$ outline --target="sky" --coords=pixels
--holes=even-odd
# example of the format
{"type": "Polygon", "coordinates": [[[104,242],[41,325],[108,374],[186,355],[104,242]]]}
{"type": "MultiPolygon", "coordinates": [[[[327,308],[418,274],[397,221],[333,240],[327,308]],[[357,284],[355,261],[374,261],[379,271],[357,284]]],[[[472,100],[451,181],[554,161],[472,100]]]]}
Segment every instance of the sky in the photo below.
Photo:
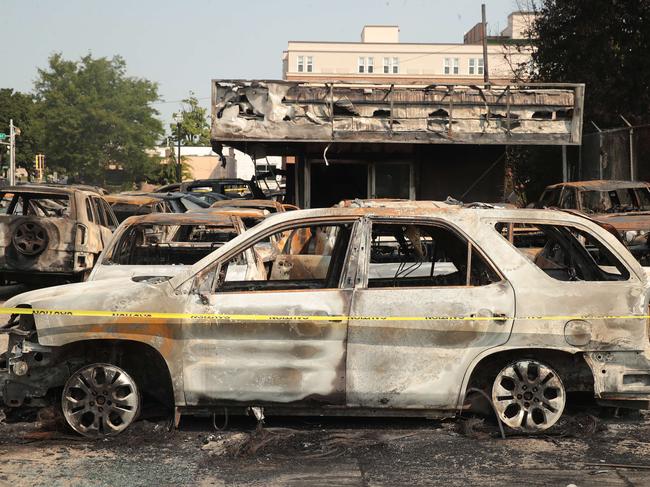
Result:
{"type": "MultiPolygon", "coordinates": [[[[210,80],[216,78],[281,79],[282,55],[289,40],[322,41],[358,41],[364,24],[399,24],[401,42],[462,42],[463,36],[481,17],[481,0],[175,0],[0,0],[0,88],[12,88],[19,91],[32,91],[38,68],[45,68],[49,55],[60,51],[66,59],[78,59],[89,52],[95,57],[120,55],[126,60],[128,74],[157,82],[162,101],[155,105],[166,125],[171,121],[172,113],[181,109],[180,101],[193,91],[205,107],[209,106],[210,80]]],[[[517,9],[518,0],[485,0],[487,13],[488,31],[492,33],[505,28],[508,14],[517,9]]]]}

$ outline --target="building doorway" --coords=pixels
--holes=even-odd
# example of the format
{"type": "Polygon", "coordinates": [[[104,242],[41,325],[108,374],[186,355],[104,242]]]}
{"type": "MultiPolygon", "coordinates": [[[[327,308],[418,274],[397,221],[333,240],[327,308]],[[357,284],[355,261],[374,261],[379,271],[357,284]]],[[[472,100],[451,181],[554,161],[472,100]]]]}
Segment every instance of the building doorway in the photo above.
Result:
{"type": "Polygon", "coordinates": [[[309,166],[309,193],[306,207],[315,208],[330,207],[344,199],[368,198],[368,163],[333,163],[329,165],[319,162],[312,162],[309,166]]]}

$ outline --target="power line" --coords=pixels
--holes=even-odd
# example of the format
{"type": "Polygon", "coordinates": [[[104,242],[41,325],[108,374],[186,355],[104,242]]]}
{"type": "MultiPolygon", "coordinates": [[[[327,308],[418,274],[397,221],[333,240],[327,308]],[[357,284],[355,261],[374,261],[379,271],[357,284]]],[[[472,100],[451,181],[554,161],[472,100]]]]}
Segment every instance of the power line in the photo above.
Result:
{"type": "MultiPolygon", "coordinates": [[[[186,99],[181,99],[179,100],[164,100],[152,102],[152,104],[165,104],[178,103],[182,103],[186,102],[186,99]]],[[[198,100],[208,100],[212,97],[208,96],[206,97],[201,97],[195,98],[198,100]]]]}

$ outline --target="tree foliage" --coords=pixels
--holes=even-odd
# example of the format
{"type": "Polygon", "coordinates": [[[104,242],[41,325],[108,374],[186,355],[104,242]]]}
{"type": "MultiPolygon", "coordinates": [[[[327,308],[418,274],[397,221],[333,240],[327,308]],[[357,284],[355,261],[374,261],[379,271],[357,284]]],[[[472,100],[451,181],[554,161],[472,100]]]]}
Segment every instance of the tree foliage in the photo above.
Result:
{"type": "Polygon", "coordinates": [[[78,61],[65,60],[59,52],[50,57],[48,69],[39,69],[35,86],[36,98],[39,104],[38,128],[43,150],[46,154],[48,167],[60,170],[83,181],[101,183],[106,168],[112,164],[123,168],[125,178],[132,181],[144,179],[148,174],[156,171],[157,162],[145,152],[155,146],[163,132],[162,124],[157,118],[158,112],[150,105],[159,99],[157,84],[145,79],[127,76],[125,60],[118,56],[112,58],[85,56],[78,61]]]}
{"type": "Polygon", "coordinates": [[[650,118],[650,23],[650,0],[617,0],[603,1],[573,0],[540,0],[538,8],[539,16],[533,26],[532,36],[535,44],[533,58],[538,78],[543,81],[556,82],[586,82],[585,109],[585,121],[592,120],[600,126],[619,126],[624,124],[618,115],[622,115],[633,123],[647,123],[650,118]]]}
{"type": "MultiPolygon", "coordinates": [[[[33,96],[29,94],[17,92],[11,89],[0,89],[0,131],[8,135],[9,133],[9,121],[13,118],[14,125],[20,129],[20,135],[16,137],[16,166],[31,169],[34,167],[34,157],[39,151],[39,143],[33,127],[33,122],[36,111],[35,101],[33,96]]],[[[0,156],[2,159],[2,165],[8,168],[9,162],[8,147],[3,145],[0,148],[0,156]]],[[[4,142],[8,142],[7,138],[4,142]]]]}
{"type": "MultiPolygon", "coordinates": [[[[180,116],[180,135],[181,145],[188,146],[205,146],[210,145],[210,127],[207,115],[207,109],[199,105],[199,102],[193,92],[190,92],[189,97],[181,101],[183,105],[180,112],[174,113],[174,117],[180,116]]],[[[178,142],[179,134],[177,123],[173,123],[169,125],[170,131],[170,139],[175,144],[178,142]]]]}

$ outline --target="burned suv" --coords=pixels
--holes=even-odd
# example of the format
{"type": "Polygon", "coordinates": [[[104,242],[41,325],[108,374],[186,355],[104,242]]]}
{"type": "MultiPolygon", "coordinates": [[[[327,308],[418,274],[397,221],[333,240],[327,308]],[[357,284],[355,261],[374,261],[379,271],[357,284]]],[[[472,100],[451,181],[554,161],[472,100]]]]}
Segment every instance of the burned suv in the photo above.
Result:
{"type": "Polygon", "coordinates": [[[650,342],[648,334],[649,276],[620,241],[603,227],[580,215],[548,210],[453,207],[335,208],[283,212],[273,215],[172,277],[127,277],[85,282],[24,293],[4,303],[13,315],[1,330],[9,335],[8,351],[0,358],[0,397],[9,408],[60,403],[67,424],[83,435],[98,437],[119,433],[134,422],[141,409],[160,401],[180,414],[224,410],[238,415],[251,407],[264,409],[264,414],[299,414],[446,417],[469,408],[476,390],[488,394],[503,424],[530,433],[552,427],[564,412],[570,392],[589,393],[604,405],[646,409],[650,400],[650,342]],[[287,241],[261,266],[255,246],[272,238],[287,241]],[[527,238],[530,227],[535,227],[536,239],[527,238]]]}
{"type": "Polygon", "coordinates": [[[37,283],[82,280],[90,273],[96,259],[111,237],[117,223],[113,212],[100,193],[86,187],[35,185],[22,185],[3,188],[0,192],[0,281],[12,281],[28,283],[37,283]]]}
{"type": "Polygon", "coordinates": [[[591,218],[616,230],[635,257],[644,265],[650,265],[650,248],[648,241],[650,230],[650,183],[634,181],[594,180],[569,182],[548,186],[543,193],[537,205],[538,208],[553,207],[578,211],[586,214],[591,218]]]}

